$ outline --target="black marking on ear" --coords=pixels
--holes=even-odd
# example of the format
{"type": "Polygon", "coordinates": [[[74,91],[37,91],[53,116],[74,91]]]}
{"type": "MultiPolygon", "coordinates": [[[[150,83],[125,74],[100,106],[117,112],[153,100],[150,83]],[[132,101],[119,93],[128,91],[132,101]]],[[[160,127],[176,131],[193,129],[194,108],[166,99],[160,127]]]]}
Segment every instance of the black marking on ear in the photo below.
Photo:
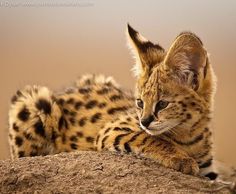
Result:
{"type": "Polygon", "coordinates": [[[207,177],[211,180],[215,180],[218,176],[218,174],[214,172],[211,172],[205,175],[205,177],[207,177]]]}
{"type": "Polygon", "coordinates": [[[164,51],[164,50],[161,46],[157,44],[153,44],[152,42],[148,41],[141,41],[138,36],[140,34],[135,30],[128,24],[127,27],[128,25],[128,32],[131,38],[134,42],[135,44],[138,48],[139,49],[143,52],[144,52],[144,53],[148,51],[148,49],[153,48],[157,49],[158,50],[164,51]]]}
{"type": "Polygon", "coordinates": [[[29,119],[30,114],[29,110],[25,107],[23,107],[23,109],[18,113],[18,117],[20,120],[25,122],[26,121],[29,119]]]}
{"type": "Polygon", "coordinates": [[[46,114],[50,114],[51,112],[51,106],[50,102],[45,99],[39,99],[36,103],[36,108],[41,111],[41,110],[46,114]]]}

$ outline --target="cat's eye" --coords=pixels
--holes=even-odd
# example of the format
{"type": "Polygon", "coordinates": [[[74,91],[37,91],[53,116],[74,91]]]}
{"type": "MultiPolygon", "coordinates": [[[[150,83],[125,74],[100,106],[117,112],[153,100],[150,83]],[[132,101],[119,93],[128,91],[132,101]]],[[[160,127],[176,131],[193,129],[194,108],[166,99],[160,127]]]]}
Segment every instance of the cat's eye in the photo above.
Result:
{"type": "Polygon", "coordinates": [[[136,99],[136,103],[137,107],[141,108],[142,110],[143,108],[143,101],[140,99],[136,99]]]}
{"type": "Polygon", "coordinates": [[[159,113],[157,112],[167,107],[169,103],[168,101],[160,100],[156,105],[155,109],[155,113],[159,113]]]}

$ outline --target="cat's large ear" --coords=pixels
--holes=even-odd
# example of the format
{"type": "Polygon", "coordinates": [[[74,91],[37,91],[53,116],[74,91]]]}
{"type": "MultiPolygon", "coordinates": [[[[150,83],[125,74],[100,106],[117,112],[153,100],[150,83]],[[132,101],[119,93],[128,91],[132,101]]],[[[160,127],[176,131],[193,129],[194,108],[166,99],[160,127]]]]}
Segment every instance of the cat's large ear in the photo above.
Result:
{"type": "Polygon", "coordinates": [[[199,86],[203,80],[206,73],[207,57],[207,53],[203,46],[201,40],[194,34],[190,32],[184,32],[179,35],[174,42],[170,48],[164,60],[164,64],[167,70],[169,71],[169,75],[181,84],[185,84],[196,90],[200,87],[199,86]]]}
{"type": "Polygon", "coordinates": [[[128,24],[127,30],[128,38],[128,43],[130,46],[135,58],[136,62],[136,63],[133,69],[136,77],[139,77],[148,73],[152,67],[158,63],[163,59],[164,53],[164,49],[157,44],[155,44],[151,42],[145,38],[135,30],[128,24]]]}

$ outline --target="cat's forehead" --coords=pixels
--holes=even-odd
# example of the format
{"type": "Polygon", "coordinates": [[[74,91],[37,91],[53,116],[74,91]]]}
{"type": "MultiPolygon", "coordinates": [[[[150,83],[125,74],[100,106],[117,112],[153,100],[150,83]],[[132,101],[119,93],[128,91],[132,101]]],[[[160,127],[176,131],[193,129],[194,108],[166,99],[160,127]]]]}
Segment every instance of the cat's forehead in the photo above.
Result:
{"type": "Polygon", "coordinates": [[[141,89],[141,95],[146,97],[155,99],[156,100],[160,98],[162,96],[168,95],[170,91],[169,92],[168,80],[166,77],[165,73],[163,72],[161,68],[157,67],[155,68],[153,68],[149,75],[143,81],[143,83],[140,89],[141,89]]]}

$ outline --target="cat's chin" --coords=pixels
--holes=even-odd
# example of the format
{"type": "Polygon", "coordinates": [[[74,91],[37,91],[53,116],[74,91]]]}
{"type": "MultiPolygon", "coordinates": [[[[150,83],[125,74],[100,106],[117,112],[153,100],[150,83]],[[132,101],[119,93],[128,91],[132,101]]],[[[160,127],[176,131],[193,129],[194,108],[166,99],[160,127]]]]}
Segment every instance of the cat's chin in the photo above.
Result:
{"type": "Polygon", "coordinates": [[[149,129],[145,127],[142,126],[142,129],[147,133],[150,135],[155,136],[159,135],[165,132],[167,131],[164,129],[160,130],[156,129],[149,129]]]}

